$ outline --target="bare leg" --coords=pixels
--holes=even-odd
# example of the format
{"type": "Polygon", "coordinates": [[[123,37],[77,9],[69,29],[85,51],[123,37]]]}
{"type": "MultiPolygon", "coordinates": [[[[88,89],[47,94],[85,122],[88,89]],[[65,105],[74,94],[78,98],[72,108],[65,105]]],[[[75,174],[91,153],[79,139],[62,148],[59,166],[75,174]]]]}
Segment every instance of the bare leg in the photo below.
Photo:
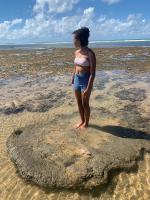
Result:
{"type": "Polygon", "coordinates": [[[91,110],[89,104],[84,107],[85,121],[83,126],[86,127],[88,126],[89,122],[90,114],[91,110]]]}
{"type": "Polygon", "coordinates": [[[81,121],[74,126],[74,128],[78,128],[83,124],[84,124],[85,119],[84,116],[84,109],[82,103],[82,99],[81,92],[77,90],[75,90],[75,95],[77,100],[78,108],[80,115],[81,121]]]}
{"type": "Polygon", "coordinates": [[[84,128],[88,127],[89,123],[89,121],[91,110],[89,104],[89,102],[91,91],[89,95],[85,97],[83,93],[82,92],[83,105],[84,111],[84,115],[85,121],[84,122],[80,127],[80,128],[84,128]]]}

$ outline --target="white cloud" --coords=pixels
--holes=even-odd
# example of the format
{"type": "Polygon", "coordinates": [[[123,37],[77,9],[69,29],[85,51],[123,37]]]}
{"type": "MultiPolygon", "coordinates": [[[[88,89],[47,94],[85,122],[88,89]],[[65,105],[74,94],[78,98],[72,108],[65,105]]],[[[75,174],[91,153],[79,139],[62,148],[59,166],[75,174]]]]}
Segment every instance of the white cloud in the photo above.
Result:
{"type": "Polygon", "coordinates": [[[47,6],[49,14],[50,13],[54,12],[57,13],[62,13],[68,10],[72,10],[73,6],[79,2],[79,0],[36,0],[36,4],[34,5],[33,10],[34,11],[40,13],[38,12],[43,12],[46,6],[47,6]]]}
{"type": "Polygon", "coordinates": [[[101,18],[99,18],[97,22],[100,22],[95,24],[95,30],[97,33],[97,34],[101,35],[101,37],[106,35],[111,38],[113,36],[120,37],[118,36],[125,37],[137,37],[141,36],[148,35],[150,36],[150,22],[146,23],[146,21],[142,19],[142,14],[129,14],[126,19],[122,20],[118,19],[114,19],[112,18],[110,19],[102,18],[104,20],[100,20],[101,18]]]}
{"type": "MultiPolygon", "coordinates": [[[[5,30],[6,28],[5,35],[0,33],[0,38],[6,37],[10,39],[29,38],[41,38],[45,36],[45,38],[49,39],[54,41],[54,39],[60,39],[61,35],[63,37],[62,41],[66,34],[66,39],[68,39],[68,34],[70,38],[73,30],[82,26],[88,26],[94,22],[92,20],[94,12],[94,7],[90,7],[86,9],[79,15],[67,16],[62,17],[61,19],[57,19],[52,16],[48,16],[43,13],[39,13],[32,18],[28,19],[26,19],[23,28],[19,29],[16,29],[9,31],[8,25],[12,22],[8,22],[1,25],[2,26],[6,26],[5,30]]],[[[1,31],[4,33],[4,29],[1,31]]]]}
{"type": "MultiPolygon", "coordinates": [[[[150,37],[150,21],[143,18],[141,13],[137,14],[132,14],[128,15],[125,19],[120,20],[120,19],[109,18],[105,15],[101,15],[98,17],[96,17],[94,7],[90,7],[83,10],[72,15],[65,15],[58,19],[57,16],[43,10],[36,12],[34,17],[24,20],[20,19],[16,19],[9,21],[5,21],[2,23],[0,23],[0,42],[13,42],[11,41],[32,42],[44,41],[46,42],[63,41],[67,41],[72,39],[72,32],[76,29],[82,26],[88,26],[90,30],[91,40],[110,39],[128,38],[141,37],[150,37]],[[15,25],[22,25],[19,28],[15,25]]],[[[37,2],[43,2],[37,0],[36,4],[37,6],[37,2]]],[[[71,3],[76,2],[72,0],[71,3]]],[[[61,7],[61,3],[59,6],[61,7]]]]}
{"type": "Polygon", "coordinates": [[[79,20],[78,26],[85,26],[90,24],[91,22],[92,24],[92,20],[94,15],[94,7],[90,7],[84,10],[82,18],[79,20]]]}
{"type": "Polygon", "coordinates": [[[12,27],[17,24],[20,24],[22,21],[22,19],[15,19],[11,21],[5,21],[2,23],[0,23],[0,31],[8,30],[12,27]]]}
{"type": "Polygon", "coordinates": [[[110,5],[120,2],[122,0],[101,0],[101,1],[110,5]]]}
{"type": "Polygon", "coordinates": [[[23,20],[21,19],[16,19],[9,21],[5,21],[2,23],[0,23],[0,38],[7,38],[5,39],[9,38],[9,36],[13,30],[12,29],[16,26],[14,25],[21,24],[23,20]]]}
{"type": "Polygon", "coordinates": [[[100,16],[97,20],[98,23],[100,23],[106,20],[106,16],[100,16]]]}
{"type": "Polygon", "coordinates": [[[21,19],[15,19],[11,21],[11,26],[22,23],[23,20],[21,19]]]}

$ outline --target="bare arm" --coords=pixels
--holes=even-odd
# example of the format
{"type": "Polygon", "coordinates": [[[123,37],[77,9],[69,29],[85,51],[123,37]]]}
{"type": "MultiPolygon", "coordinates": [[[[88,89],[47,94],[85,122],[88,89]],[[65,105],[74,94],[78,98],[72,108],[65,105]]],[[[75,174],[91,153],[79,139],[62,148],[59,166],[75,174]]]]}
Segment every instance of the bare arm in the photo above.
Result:
{"type": "MultiPolygon", "coordinates": [[[[76,65],[74,63],[74,67],[73,72],[71,78],[71,82],[73,83],[74,76],[76,69],[76,65]]],[[[75,52],[75,57],[76,55],[76,50],[75,52]]]]}
{"type": "Polygon", "coordinates": [[[74,69],[72,74],[72,78],[74,76],[76,68],[75,63],[74,65],[74,69]]]}
{"type": "Polygon", "coordinates": [[[90,68],[90,74],[91,72],[88,83],[86,90],[92,89],[93,83],[95,77],[96,71],[96,57],[94,52],[90,52],[89,54],[90,68]]]}

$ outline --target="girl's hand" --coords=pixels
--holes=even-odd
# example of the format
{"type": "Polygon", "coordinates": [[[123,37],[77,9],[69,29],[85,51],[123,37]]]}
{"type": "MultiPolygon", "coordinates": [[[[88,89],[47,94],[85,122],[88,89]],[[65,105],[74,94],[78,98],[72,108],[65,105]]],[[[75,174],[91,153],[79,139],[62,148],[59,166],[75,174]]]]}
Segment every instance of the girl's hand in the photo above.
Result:
{"type": "Polygon", "coordinates": [[[74,75],[71,79],[71,84],[74,84],[74,75]]]}
{"type": "Polygon", "coordinates": [[[90,91],[91,90],[88,89],[84,90],[83,94],[84,96],[85,97],[90,95],[90,91]]]}

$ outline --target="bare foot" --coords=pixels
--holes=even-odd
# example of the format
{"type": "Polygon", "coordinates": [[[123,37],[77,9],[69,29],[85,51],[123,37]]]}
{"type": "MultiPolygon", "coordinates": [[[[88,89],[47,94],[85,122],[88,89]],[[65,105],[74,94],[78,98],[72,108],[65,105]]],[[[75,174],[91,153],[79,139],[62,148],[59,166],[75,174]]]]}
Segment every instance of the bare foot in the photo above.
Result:
{"type": "Polygon", "coordinates": [[[73,127],[77,129],[78,128],[83,124],[85,123],[83,122],[81,122],[77,124],[73,127]]]}
{"type": "Polygon", "coordinates": [[[88,126],[89,125],[84,123],[80,126],[81,130],[83,128],[87,128],[88,126]]]}

